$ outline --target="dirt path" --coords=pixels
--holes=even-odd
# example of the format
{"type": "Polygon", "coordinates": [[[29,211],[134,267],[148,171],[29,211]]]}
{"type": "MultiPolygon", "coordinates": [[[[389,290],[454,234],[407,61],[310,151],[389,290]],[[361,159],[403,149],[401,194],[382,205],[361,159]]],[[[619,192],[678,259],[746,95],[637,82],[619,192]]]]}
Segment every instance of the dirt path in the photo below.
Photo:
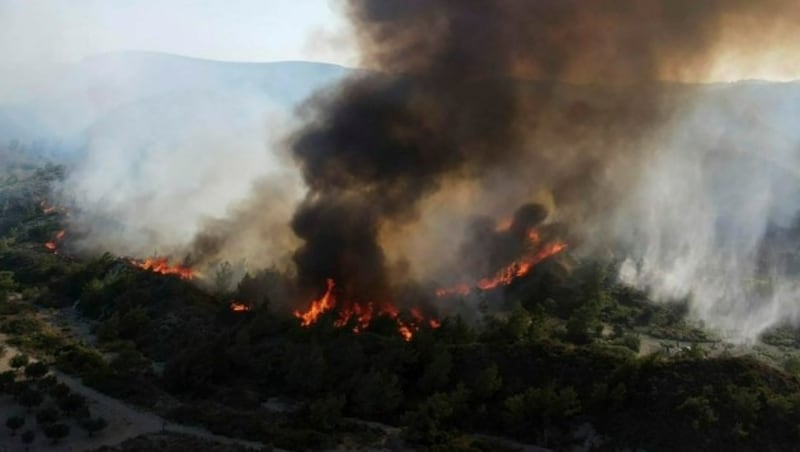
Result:
{"type": "MultiPolygon", "coordinates": [[[[266,449],[261,443],[222,436],[213,434],[201,428],[168,422],[159,416],[103,394],[83,384],[80,380],[52,369],[53,375],[66,384],[74,392],[86,397],[92,415],[105,418],[108,422],[108,428],[91,438],[73,421],[65,422],[70,428],[70,435],[59,444],[52,445],[35,423],[34,411],[28,411],[16,404],[10,396],[0,396],[0,452],[20,452],[26,450],[18,434],[12,437],[9,429],[5,428],[5,420],[11,415],[20,415],[26,418],[25,424],[20,432],[30,429],[36,432],[36,437],[29,450],[41,450],[57,452],[66,451],[82,451],[91,450],[104,446],[113,446],[131,438],[145,434],[165,431],[190,435],[210,441],[226,444],[233,444],[256,450],[266,449]]],[[[4,344],[6,352],[0,360],[0,372],[8,370],[10,358],[19,353],[14,347],[8,346],[4,336],[0,335],[0,343],[4,344]]]]}

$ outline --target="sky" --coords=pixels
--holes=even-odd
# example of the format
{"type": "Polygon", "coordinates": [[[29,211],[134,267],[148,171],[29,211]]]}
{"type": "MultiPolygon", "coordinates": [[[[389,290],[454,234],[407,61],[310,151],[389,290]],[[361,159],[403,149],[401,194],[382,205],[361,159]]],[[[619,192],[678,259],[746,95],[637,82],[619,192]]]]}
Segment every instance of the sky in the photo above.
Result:
{"type": "Polygon", "coordinates": [[[75,62],[92,55],[125,50],[140,50],[164,52],[209,59],[231,61],[256,61],[309,60],[329,62],[350,66],[356,62],[353,46],[347,44],[347,23],[340,11],[340,0],[0,0],[0,54],[4,67],[17,68],[75,62]]]}
{"type": "MultiPolygon", "coordinates": [[[[358,54],[349,33],[348,23],[342,12],[344,0],[0,0],[0,82],[8,91],[9,81],[22,82],[46,73],[54,64],[73,63],[97,54],[128,50],[156,51],[214,60],[259,62],[301,60],[328,62],[351,67],[358,66],[358,54]]],[[[800,60],[793,47],[781,41],[778,46],[754,54],[742,55],[734,26],[732,33],[722,36],[733,45],[719,49],[714,61],[709,63],[709,75],[700,81],[730,81],[750,78],[774,80],[792,80],[800,77],[800,60]]],[[[780,30],[764,30],[765,40],[772,34],[780,35],[780,30]]]]}

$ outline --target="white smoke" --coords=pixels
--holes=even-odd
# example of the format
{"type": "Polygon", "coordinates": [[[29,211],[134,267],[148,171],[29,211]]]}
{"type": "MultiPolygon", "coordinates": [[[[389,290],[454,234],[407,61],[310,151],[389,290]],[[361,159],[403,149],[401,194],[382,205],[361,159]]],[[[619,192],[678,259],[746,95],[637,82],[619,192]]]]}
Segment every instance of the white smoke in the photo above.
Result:
{"type": "Polygon", "coordinates": [[[71,208],[68,245],[74,250],[105,251],[142,258],[156,254],[181,259],[186,256],[197,233],[219,224],[220,219],[244,215],[254,226],[242,228],[235,240],[226,239],[225,258],[268,264],[267,257],[286,252],[287,243],[292,239],[287,220],[303,190],[295,166],[286,160],[284,141],[289,130],[297,127],[293,109],[313,92],[337,80],[349,71],[341,67],[308,63],[243,64],[214,62],[160,54],[128,52],[95,57],[70,68],[39,94],[40,101],[29,108],[43,125],[38,132],[46,136],[65,137],[60,151],[68,166],[67,178],[58,189],[60,203],[71,208]],[[253,192],[259,192],[266,201],[253,203],[253,192]]]}
{"type": "Polygon", "coordinates": [[[683,112],[662,130],[638,182],[616,217],[615,229],[621,232],[620,240],[634,251],[621,268],[622,280],[650,289],[657,299],[690,298],[693,313],[707,325],[735,340],[751,340],[776,323],[800,320],[800,286],[780,254],[768,251],[769,247],[786,247],[792,243],[770,243],[769,230],[791,228],[800,208],[800,139],[793,124],[798,105],[798,85],[763,85],[756,82],[707,87],[706,93],[698,97],[690,111],[683,112]]]}

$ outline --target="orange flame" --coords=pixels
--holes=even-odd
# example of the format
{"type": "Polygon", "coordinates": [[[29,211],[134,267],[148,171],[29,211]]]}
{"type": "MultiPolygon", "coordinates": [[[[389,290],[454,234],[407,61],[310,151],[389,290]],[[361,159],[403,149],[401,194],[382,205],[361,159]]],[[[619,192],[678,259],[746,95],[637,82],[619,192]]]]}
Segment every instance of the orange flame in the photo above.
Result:
{"type": "Polygon", "coordinates": [[[334,308],[336,303],[332,293],[335,286],[334,279],[327,279],[327,289],[323,296],[320,299],[313,301],[309,309],[304,314],[298,311],[294,311],[294,315],[301,320],[301,326],[309,326],[317,321],[320,315],[334,308]]]}
{"type": "MultiPolygon", "coordinates": [[[[406,320],[401,318],[399,310],[391,304],[386,304],[376,307],[375,303],[353,303],[339,307],[338,317],[334,322],[334,326],[341,328],[353,324],[353,332],[358,333],[369,327],[373,318],[379,316],[385,316],[394,320],[397,325],[397,332],[408,342],[425,322],[424,316],[416,309],[411,309],[411,319],[406,320]]],[[[313,301],[306,312],[294,311],[294,316],[300,320],[301,326],[306,327],[313,325],[319,318],[323,314],[337,308],[337,302],[333,293],[335,283],[333,279],[328,279],[326,292],[318,299],[313,301]]],[[[432,319],[427,322],[429,327],[437,329],[440,325],[439,320],[432,319]]]]}
{"type": "Polygon", "coordinates": [[[141,260],[131,259],[130,262],[134,265],[145,270],[165,275],[175,275],[185,280],[192,280],[195,274],[194,270],[186,266],[178,264],[170,266],[167,258],[150,258],[152,259],[141,260]]]}
{"type": "Polygon", "coordinates": [[[45,215],[48,215],[56,211],[56,207],[48,204],[47,200],[42,200],[39,205],[45,215]]]}
{"type": "Polygon", "coordinates": [[[513,224],[513,218],[509,217],[503,219],[495,225],[495,232],[504,232],[510,230],[510,229],[513,224]]]}
{"type": "Polygon", "coordinates": [[[472,288],[468,284],[464,283],[460,283],[452,287],[446,288],[441,288],[437,289],[435,293],[439,297],[443,297],[447,296],[456,295],[466,296],[471,292],[472,288]]]}
{"type": "Polygon", "coordinates": [[[59,230],[55,235],[52,240],[45,243],[44,246],[47,250],[57,253],[58,244],[62,241],[66,233],[66,230],[59,230]]]}
{"type": "Polygon", "coordinates": [[[250,306],[244,303],[233,301],[230,305],[230,310],[234,312],[243,312],[250,311],[250,306]]]}
{"type": "MultiPolygon", "coordinates": [[[[530,251],[523,256],[497,271],[493,276],[480,279],[474,286],[482,290],[490,290],[503,285],[509,285],[512,281],[529,273],[534,266],[547,259],[562,252],[567,246],[564,242],[557,241],[540,246],[541,236],[537,230],[532,229],[527,232],[527,237],[530,251]]],[[[472,292],[473,287],[466,283],[461,283],[451,287],[436,289],[435,294],[439,297],[458,295],[465,296],[472,292]]]]}
{"type": "Polygon", "coordinates": [[[489,290],[501,285],[508,285],[515,279],[527,275],[535,265],[548,258],[561,252],[566,248],[566,244],[559,242],[555,242],[546,245],[535,253],[527,255],[513,262],[509,265],[497,272],[493,277],[481,279],[476,285],[483,290],[489,290]]]}

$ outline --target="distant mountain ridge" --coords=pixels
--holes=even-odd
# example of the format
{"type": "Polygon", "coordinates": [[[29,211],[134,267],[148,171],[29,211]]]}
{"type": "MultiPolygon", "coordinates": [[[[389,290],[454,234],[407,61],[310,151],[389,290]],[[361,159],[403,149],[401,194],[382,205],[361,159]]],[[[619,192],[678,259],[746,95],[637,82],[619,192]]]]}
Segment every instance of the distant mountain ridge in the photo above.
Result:
{"type": "Polygon", "coordinates": [[[299,61],[252,63],[248,62],[223,62],[152,52],[126,51],[89,57],[77,63],[64,66],[53,72],[47,81],[33,91],[30,102],[16,105],[0,105],[0,143],[15,139],[23,142],[42,141],[69,143],[73,146],[99,121],[109,124],[109,116],[124,115],[125,109],[140,108],[144,102],[157,112],[181,107],[180,103],[229,96],[231,104],[243,99],[263,102],[267,105],[289,109],[318,89],[339,80],[350,73],[350,69],[331,64],[299,61]],[[159,99],[163,99],[165,104],[159,105],[159,99]]]}
{"type": "MultiPolygon", "coordinates": [[[[142,136],[170,141],[171,137],[187,135],[189,129],[204,121],[219,124],[220,117],[230,118],[230,122],[244,127],[255,126],[259,118],[279,110],[287,113],[318,89],[334,84],[357,70],[331,64],[301,61],[271,62],[225,62],[147,51],[126,51],[98,55],[59,68],[31,94],[29,102],[13,105],[0,105],[0,146],[15,140],[39,151],[67,152],[82,148],[99,132],[110,129],[122,130],[134,124],[142,136]]],[[[794,124],[787,124],[787,119],[794,117],[800,104],[800,83],[749,80],[732,83],[693,84],[663,83],[679,91],[694,90],[707,94],[721,92],[732,105],[755,104],[760,119],[778,127],[782,133],[794,135],[794,124]]],[[[563,84],[563,89],[591,99],[600,86],[563,84]]],[[[533,86],[541,82],[519,80],[516,82],[533,86]]]]}

